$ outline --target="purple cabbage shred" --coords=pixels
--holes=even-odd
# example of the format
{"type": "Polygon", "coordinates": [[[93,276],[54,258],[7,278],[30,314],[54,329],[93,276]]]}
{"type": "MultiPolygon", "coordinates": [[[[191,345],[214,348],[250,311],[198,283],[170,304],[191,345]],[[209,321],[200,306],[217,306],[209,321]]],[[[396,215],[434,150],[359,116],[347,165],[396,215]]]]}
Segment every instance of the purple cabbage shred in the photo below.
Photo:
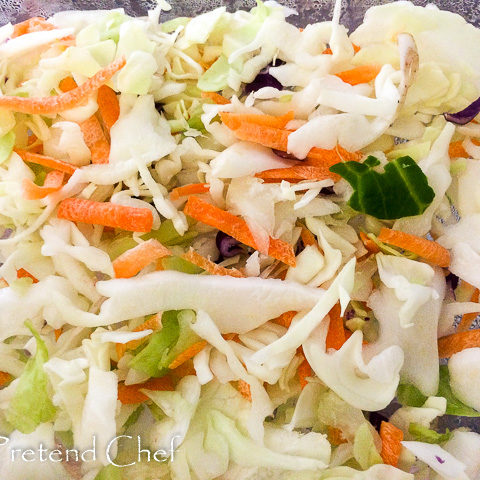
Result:
{"type": "Polygon", "coordinates": [[[480,112],[480,97],[473,102],[463,110],[459,112],[453,113],[444,113],[445,119],[450,122],[459,125],[464,125],[468,123],[474,119],[480,112]]]}
{"type": "Polygon", "coordinates": [[[244,86],[244,93],[249,94],[262,88],[267,87],[272,87],[282,91],[283,87],[282,84],[274,77],[269,73],[270,66],[279,66],[285,63],[285,62],[277,60],[276,65],[271,64],[267,65],[264,69],[260,71],[252,82],[244,86]]]}
{"type": "Polygon", "coordinates": [[[14,229],[6,228],[3,233],[0,239],[8,239],[12,234],[14,229]]]}
{"type": "Polygon", "coordinates": [[[445,463],[445,460],[438,456],[435,456],[435,459],[441,464],[445,463]]]}
{"type": "Polygon", "coordinates": [[[228,235],[220,231],[216,234],[216,245],[222,257],[226,258],[230,258],[243,252],[243,249],[239,241],[228,235]]]}

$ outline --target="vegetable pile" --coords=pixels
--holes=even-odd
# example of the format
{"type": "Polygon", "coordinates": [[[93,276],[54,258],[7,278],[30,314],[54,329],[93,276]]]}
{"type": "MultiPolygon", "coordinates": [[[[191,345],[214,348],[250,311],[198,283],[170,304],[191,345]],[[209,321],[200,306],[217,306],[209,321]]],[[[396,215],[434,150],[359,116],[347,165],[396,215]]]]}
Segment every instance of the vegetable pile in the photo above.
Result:
{"type": "Polygon", "coordinates": [[[480,130],[476,121],[479,112],[480,32],[455,14],[398,1],[369,9],[359,29],[350,34],[339,22],[341,4],[337,1],[332,20],[297,28],[285,19],[296,12],[273,1],[259,1],[253,10],[229,13],[222,7],[195,17],[163,21],[164,1],[144,18],[131,18],[121,10],[61,12],[48,19],[36,18],[0,28],[0,437],[9,437],[9,448],[42,445],[49,449],[89,449],[95,437],[97,455],[93,460],[11,462],[8,448],[0,443],[0,479],[77,480],[222,480],[415,479],[477,480],[480,473],[480,434],[465,429],[443,429],[443,415],[467,416],[477,426],[480,415],[480,332],[474,322],[480,310],[480,130]],[[140,439],[144,453],[175,449],[163,462],[138,459],[136,442],[109,443],[116,437],[140,439]]]}

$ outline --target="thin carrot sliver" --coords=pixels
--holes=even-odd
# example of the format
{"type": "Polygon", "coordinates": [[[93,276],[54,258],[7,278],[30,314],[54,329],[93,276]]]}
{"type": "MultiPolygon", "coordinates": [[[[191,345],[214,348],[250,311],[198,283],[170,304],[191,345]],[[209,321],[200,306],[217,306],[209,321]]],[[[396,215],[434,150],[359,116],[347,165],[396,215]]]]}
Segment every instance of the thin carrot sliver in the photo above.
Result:
{"type": "MultiPolygon", "coordinates": [[[[470,155],[468,154],[463,146],[463,141],[456,141],[449,144],[449,156],[452,158],[470,158],[470,155]]],[[[472,143],[477,146],[480,145],[480,141],[476,139],[472,138],[472,143]]]]}
{"type": "Polygon", "coordinates": [[[360,232],[359,236],[365,248],[371,253],[376,253],[380,252],[380,249],[376,243],[363,232],[360,232]]]}
{"type": "Polygon", "coordinates": [[[180,354],[172,361],[168,367],[169,369],[173,369],[177,368],[192,358],[196,355],[206,347],[207,342],[203,340],[198,342],[197,342],[192,345],[180,354]]]}
{"type": "Polygon", "coordinates": [[[364,83],[368,83],[376,78],[382,67],[378,65],[363,65],[352,69],[337,73],[334,75],[342,80],[342,81],[351,85],[356,85],[364,83]]]}
{"type": "Polygon", "coordinates": [[[151,263],[160,258],[171,255],[171,251],[155,239],[150,239],[128,250],[115,259],[113,263],[113,266],[116,278],[129,278],[134,276],[151,263]]]}
{"type": "Polygon", "coordinates": [[[112,76],[124,66],[127,61],[122,57],[99,71],[92,77],[76,88],[58,95],[47,97],[32,97],[32,98],[13,96],[0,96],[0,108],[28,114],[55,114],[72,108],[78,105],[84,100],[94,93],[102,85],[112,78],[112,76]]]}
{"type": "Polygon", "coordinates": [[[379,241],[386,243],[411,252],[423,258],[432,264],[441,267],[448,267],[450,264],[450,255],[449,251],[437,243],[418,236],[386,228],[382,228],[378,237],[379,241]]]}
{"type": "MultiPolygon", "coordinates": [[[[184,213],[199,221],[217,229],[231,236],[244,244],[257,249],[256,243],[250,230],[246,222],[242,219],[232,214],[206,202],[198,197],[190,196],[184,208],[184,213]]],[[[270,238],[268,254],[272,257],[277,259],[291,266],[296,266],[295,254],[292,246],[280,239],[270,238]]]]}
{"type": "Polygon", "coordinates": [[[58,159],[29,151],[16,149],[15,152],[26,162],[37,164],[42,166],[63,172],[72,175],[76,171],[77,167],[66,162],[58,159]]]}
{"type": "Polygon", "coordinates": [[[346,340],[345,331],[342,317],[340,316],[341,310],[340,304],[338,302],[331,310],[329,314],[330,320],[329,327],[326,339],[326,349],[333,349],[338,350],[342,347],[346,340]]]}
{"type": "Polygon", "coordinates": [[[221,115],[222,120],[225,124],[235,126],[239,126],[243,123],[251,123],[256,125],[276,128],[281,129],[285,128],[288,123],[289,122],[294,119],[294,112],[291,111],[281,116],[276,116],[265,114],[240,114],[224,112],[221,115]]]}
{"type": "Polygon", "coordinates": [[[473,348],[480,347],[480,329],[475,330],[467,330],[469,331],[455,333],[444,337],[439,338],[438,342],[439,358],[449,358],[453,355],[462,351],[468,348],[473,348]]]}
{"type": "Polygon", "coordinates": [[[92,163],[97,164],[104,164],[108,163],[110,150],[110,146],[106,138],[99,121],[95,115],[94,115],[79,124],[84,138],[85,143],[91,152],[92,163]]]}
{"type": "Polygon", "coordinates": [[[242,396],[246,399],[251,402],[252,401],[250,385],[246,382],[240,379],[238,382],[237,386],[238,390],[242,396]]]}
{"type": "Polygon", "coordinates": [[[292,183],[296,183],[303,180],[318,180],[331,179],[336,181],[340,180],[340,176],[330,171],[328,166],[323,167],[319,166],[305,165],[301,164],[299,165],[295,165],[291,167],[267,170],[256,174],[255,177],[262,179],[267,183],[278,183],[284,180],[292,183]]]}
{"type": "Polygon", "coordinates": [[[308,382],[307,378],[311,376],[312,374],[312,370],[310,365],[306,358],[305,357],[303,361],[298,368],[297,372],[300,384],[302,390],[308,383],[308,382]]]}
{"type": "Polygon", "coordinates": [[[79,198],[68,198],[60,202],[57,213],[58,218],[62,218],[70,221],[101,225],[136,232],[150,232],[153,225],[153,215],[150,209],[125,206],[109,202],[100,202],[79,198]]]}
{"type": "Polygon", "coordinates": [[[12,39],[29,33],[41,31],[48,31],[57,28],[52,24],[48,22],[42,17],[32,17],[32,18],[14,25],[13,33],[11,36],[12,39]]]}
{"type": "Polygon", "coordinates": [[[316,245],[316,241],[315,237],[310,230],[309,231],[306,227],[302,227],[301,232],[301,239],[304,245],[307,246],[316,245]]]}
{"type": "Polygon", "coordinates": [[[337,446],[342,444],[347,443],[347,441],[343,435],[341,429],[334,427],[329,426],[328,429],[327,433],[328,437],[328,441],[334,446],[337,446]]]}
{"type": "Polygon", "coordinates": [[[202,92],[201,95],[202,98],[207,98],[213,101],[215,104],[222,105],[230,104],[231,103],[228,99],[221,95],[216,92],[202,92]]]}
{"type": "Polygon", "coordinates": [[[154,391],[173,391],[174,387],[170,377],[162,377],[160,378],[153,378],[142,384],[126,385],[123,383],[119,383],[118,388],[118,398],[123,405],[142,403],[150,399],[145,394],[140,391],[142,389],[154,391]]]}
{"type": "Polygon", "coordinates": [[[18,279],[23,278],[28,278],[32,279],[33,283],[38,283],[39,281],[38,279],[29,272],[26,270],[22,268],[21,268],[17,270],[17,277],[18,279]]]}
{"type": "Polygon", "coordinates": [[[106,85],[102,85],[98,91],[97,101],[99,108],[99,112],[104,124],[108,131],[110,131],[111,127],[115,124],[119,117],[120,113],[120,108],[118,98],[114,90],[106,85]]]}
{"type": "Polygon", "coordinates": [[[63,78],[59,83],[59,89],[63,92],[67,92],[73,90],[78,87],[78,85],[74,79],[70,76],[63,78]]]}
{"type": "Polygon", "coordinates": [[[58,341],[60,337],[63,333],[63,329],[61,328],[59,329],[55,329],[54,332],[56,342],[58,341]]]}
{"type": "Polygon", "coordinates": [[[245,275],[237,269],[233,268],[228,269],[216,264],[207,258],[204,257],[200,254],[191,248],[190,248],[188,252],[182,255],[185,260],[198,266],[207,272],[213,275],[230,276],[234,277],[241,278],[245,277],[245,275]]]}
{"type": "Polygon", "coordinates": [[[285,328],[289,328],[294,317],[298,312],[296,311],[287,311],[278,317],[273,320],[276,323],[285,327],[285,328]]]}
{"type": "Polygon", "coordinates": [[[194,194],[201,194],[209,192],[211,186],[207,183],[196,183],[174,188],[170,193],[170,200],[177,200],[182,197],[188,196],[194,194]]]}
{"type": "MultiPolygon", "coordinates": [[[[478,313],[468,313],[463,315],[461,320],[458,325],[456,331],[459,332],[463,332],[468,331],[476,317],[478,316],[478,313]]],[[[480,295],[480,290],[477,288],[475,288],[470,300],[472,302],[478,303],[480,295]]]]}
{"type": "Polygon", "coordinates": [[[4,386],[12,380],[12,376],[6,372],[0,371],[0,387],[2,387],[4,386]]]}
{"type": "Polygon", "coordinates": [[[54,170],[47,174],[43,186],[39,186],[35,184],[32,180],[28,179],[23,179],[22,184],[23,195],[25,199],[31,200],[40,199],[44,198],[50,194],[56,192],[62,188],[65,174],[66,173],[54,170]]]}
{"type": "Polygon", "coordinates": [[[382,421],[380,428],[380,435],[382,442],[381,456],[384,463],[392,466],[397,467],[400,456],[402,450],[403,432],[398,428],[389,422],[382,421]]]}

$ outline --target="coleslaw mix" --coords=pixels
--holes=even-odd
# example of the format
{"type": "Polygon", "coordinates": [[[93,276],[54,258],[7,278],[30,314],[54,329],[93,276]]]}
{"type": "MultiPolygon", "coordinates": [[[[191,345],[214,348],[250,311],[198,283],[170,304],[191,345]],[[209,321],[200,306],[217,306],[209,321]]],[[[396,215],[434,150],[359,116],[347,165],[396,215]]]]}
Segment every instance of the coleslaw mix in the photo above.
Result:
{"type": "Polygon", "coordinates": [[[361,26],[351,34],[339,23],[341,3],[337,1],[332,20],[297,28],[285,19],[296,12],[273,1],[259,2],[253,10],[228,13],[223,6],[194,18],[161,19],[170,6],[163,1],[144,18],[130,18],[123,10],[63,12],[0,27],[0,477],[6,480],[126,480],[131,479],[222,480],[419,479],[471,480],[480,479],[480,435],[463,427],[450,432],[439,427],[442,415],[480,417],[480,331],[471,327],[480,308],[480,127],[475,119],[480,110],[480,31],[455,14],[400,1],[370,8],[361,26]],[[40,448],[58,452],[52,458],[20,453],[40,448]]]}

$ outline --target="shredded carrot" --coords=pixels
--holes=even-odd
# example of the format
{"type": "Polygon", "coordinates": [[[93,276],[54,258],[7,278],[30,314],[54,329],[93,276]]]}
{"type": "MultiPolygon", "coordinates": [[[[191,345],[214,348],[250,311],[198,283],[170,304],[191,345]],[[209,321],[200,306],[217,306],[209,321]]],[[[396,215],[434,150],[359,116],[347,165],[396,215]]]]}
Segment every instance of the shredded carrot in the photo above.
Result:
{"type": "Polygon", "coordinates": [[[302,390],[308,383],[308,382],[307,378],[311,376],[312,375],[312,371],[311,367],[306,358],[305,357],[303,361],[298,368],[297,372],[299,379],[300,385],[302,390]]]}
{"type": "Polygon", "coordinates": [[[379,241],[386,243],[411,252],[423,258],[432,264],[441,267],[448,267],[450,264],[450,255],[449,251],[437,243],[418,236],[399,231],[393,230],[386,228],[382,228],[378,237],[379,241]]]}
{"type": "Polygon", "coordinates": [[[289,121],[294,120],[294,112],[292,110],[286,114],[281,116],[276,116],[264,114],[241,114],[222,112],[221,115],[222,121],[230,128],[234,130],[240,128],[243,123],[255,124],[256,125],[276,128],[281,129],[285,128],[289,121]]]}
{"type": "Polygon", "coordinates": [[[389,422],[382,421],[380,428],[380,435],[382,442],[381,456],[385,464],[397,467],[402,448],[402,443],[404,435],[402,431],[389,422]]]}
{"type": "Polygon", "coordinates": [[[368,83],[376,78],[382,67],[378,65],[363,65],[352,69],[334,74],[339,78],[346,83],[352,85],[356,85],[364,83],[368,83]]]}
{"type": "MultiPolygon", "coordinates": [[[[463,146],[463,141],[456,141],[449,144],[449,156],[452,158],[470,158],[470,155],[468,154],[463,146]]],[[[480,141],[472,138],[472,142],[473,144],[478,146],[480,145],[480,141]]]]}
{"type": "MultiPolygon", "coordinates": [[[[190,196],[184,209],[184,213],[190,216],[196,220],[211,226],[231,236],[241,242],[253,248],[257,248],[256,243],[250,230],[246,222],[242,219],[230,213],[210,204],[199,198],[194,196],[190,196]]],[[[296,262],[293,247],[287,243],[279,239],[270,238],[268,254],[272,257],[277,259],[291,266],[295,266],[296,262]]]]}
{"type": "Polygon", "coordinates": [[[58,341],[60,337],[63,333],[63,329],[61,328],[59,329],[55,329],[54,332],[56,342],[58,341]]]}
{"type": "MultiPolygon", "coordinates": [[[[239,118],[221,111],[220,115],[222,120],[225,125],[232,130],[234,134],[238,139],[260,144],[267,147],[286,152],[288,151],[288,136],[292,133],[291,131],[266,125],[260,125],[256,123],[238,120],[239,118]]],[[[359,161],[362,157],[361,152],[348,152],[339,146],[331,150],[327,150],[314,147],[310,150],[307,156],[310,162],[308,165],[329,167],[341,161],[359,161]]]]}
{"type": "MultiPolygon", "coordinates": [[[[361,50],[361,48],[355,44],[352,44],[354,51],[354,53],[356,53],[361,50]]],[[[327,48],[321,53],[326,54],[333,54],[331,48],[327,48]]]]}
{"type": "Polygon", "coordinates": [[[307,246],[316,245],[317,243],[315,237],[310,230],[309,231],[306,227],[302,227],[301,232],[301,239],[304,245],[307,246]]]}
{"type": "Polygon", "coordinates": [[[202,341],[197,342],[192,345],[179,355],[172,361],[168,367],[170,369],[174,369],[180,366],[192,358],[197,354],[204,349],[207,344],[203,339],[202,341]]]}
{"type": "MultiPolygon", "coordinates": [[[[476,317],[478,316],[478,313],[468,313],[463,315],[461,320],[457,327],[456,332],[463,332],[468,331],[476,317]]],[[[480,298],[480,290],[477,288],[475,288],[470,300],[472,302],[478,303],[480,298]]]]}
{"type": "Polygon", "coordinates": [[[196,375],[196,371],[193,365],[193,361],[186,361],[186,362],[179,366],[169,372],[171,376],[172,375],[177,378],[182,378],[186,376],[192,375],[196,375]]]}
{"type": "Polygon", "coordinates": [[[15,152],[26,162],[37,164],[49,168],[53,169],[72,175],[76,171],[77,167],[61,160],[29,151],[16,149],[15,152]]]}
{"type": "Polygon", "coordinates": [[[239,393],[246,399],[251,402],[252,401],[250,385],[246,382],[242,380],[239,380],[237,386],[239,393]]]}
{"type": "Polygon", "coordinates": [[[32,279],[33,283],[38,283],[39,281],[37,278],[23,268],[21,268],[17,270],[17,278],[28,278],[32,279]]]}
{"type": "Polygon", "coordinates": [[[43,186],[39,186],[35,184],[32,180],[24,178],[22,181],[22,185],[23,195],[25,199],[32,200],[40,199],[44,198],[50,194],[56,192],[62,188],[65,174],[66,173],[54,170],[47,174],[44,182],[43,186]]]}
{"type": "Polygon", "coordinates": [[[170,193],[170,200],[177,200],[182,197],[188,196],[194,194],[201,194],[209,192],[211,186],[207,183],[196,183],[174,188],[170,193]]]}
{"type": "Polygon", "coordinates": [[[287,328],[289,328],[294,317],[298,312],[296,311],[287,311],[278,317],[273,320],[274,322],[287,328]]]}
{"type": "Polygon", "coordinates": [[[146,208],[139,208],[121,205],[108,202],[100,202],[79,198],[68,198],[60,202],[57,213],[58,218],[66,219],[75,222],[81,222],[89,224],[95,224],[137,232],[150,232],[153,224],[153,216],[150,210],[146,208]]]}
{"type": "Polygon", "coordinates": [[[95,115],[94,115],[79,124],[84,138],[85,143],[91,152],[92,163],[97,164],[104,164],[108,163],[110,150],[110,146],[101,126],[99,121],[95,115]]]}
{"type": "Polygon", "coordinates": [[[332,309],[329,313],[330,320],[329,327],[326,339],[326,349],[332,349],[339,350],[346,341],[345,331],[342,317],[340,316],[341,310],[340,304],[338,302],[332,309]]]}
{"type": "Polygon", "coordinates": [[[480,328],[475,330],[467,330],[469,331],[455,333],[441,338],[438,340],[439,358],[449,358],[456,353],[468,348],[473,348],[480,347],[480,328]]]}
{"type": "Polygon", "coordinates": [[[328,440],[333,446],[337,446],[342,444],[347,443],[347,441],[343,435],[341,429],[329,426],[327,436],[328,434],[328,440]]]}
{"type": "Polygon", "coordinates": [[[98,91],[97,101],[99,108],[99,112],[105,126],[108,132],[118,119],[120,114],[120,108],[118,98],[114,90],[109,87],[103,84],[98,91]]]}
{"type": "Polygon", "coordinates": [[[14,96],[0,96],[0,107],[18,112],[30,114],[53,114],[73,108],[89,97],[114,75],[118,71],[127,63],[124,57],[113,62],[109,65],[99,71],[92,77],[73,90],[55,96],[35,98],[31,98],[14,96]]]}
{"type": "Polygon", "coordinates": [[[123,383],[119,383],[118,388],[118,398],[122,404],[135,404],[142,403],[150,399],[140,391],[142,389],[154,391],[173,391],[174,387],[170,377],[162,377],[160,378],[153,378],[142,384],[126,385],[123,383]]]}
{"type": "MultiPolygon", "coordinates": [[[[134,329],[133,332],[139,332],[147,330],[159,331],[162,327],[162,323],[161,320],[162,314],[156,314],[151,317],[143,323],[134,329]]],[[[148,337],[144,337],[144,338],[136,340],[131,340],[125,344],[117,343],[116,348],[118,359],[122,358],[125,353],[127,349],[131,350],[135,349],[143,343],[148,337]]]]}
{"type": "Polygon", "coordinates": [[[11,375],[5,372],[1,371],[0,372],[0,387],[2,387],[4,386],[12,380],[12,379],[11,375]]]}
{"type": "Polygon", "coordinates": [[[56,28],[54,25],[48,22],[42,17],[34,17],[27,20],[14,25],[14,30],[11,36],[12,39],[26,34],[35,32],[52,30],[56,28]]]}
{"type": "Polygon", "coordinates": [[[328,166],[317,166],[298,164],[291,167],[267,170],[256,174],[255,177],[262,179],[267,183],[279,183],[284,180],[288,181],[291,183],[296,183],[303,180],[318,180],[331,179],[335,181],[339,180],[340,176],[330,171],[328,166]]]}
{"type": "Polygon", "coordinates": [[[207,272],[213,275],[229,276],[240,278],[246,277],[243,273],[238,270],[234,268],[229,269],[216,264],[207,258],[203,257],[202,255],[190,248],[188,252],[181,256],[186,260],[198,266],[207,272]]]}
{"type": "Polygon", "coordinates": [[[73,90],[78,87],[78,85],[74,79],[70,76],[63,78],[59,83],[59,89],[63,92],[67,92],[73,90]]]}
{"type": "Polygon", "coordinates": [[[368,251],[368,252],[372,253],[376,253],[380,252],[380,250],[377,244],[363,232],[360,232],[359,236],[363,244],[368,251]]]}
{"type": "Polygon", "coordinates": [[[215,104],[222,105],[230,104],[231,103],[228,99],[221,95],[216,92],[202,92],[201,95],[202,98],[207,98],[213,101],[215,104]]]}
{"type": "Polygon", "coordinates": [[[134,276],[151,263],[160,258],[171,255],[171,251],[155,239],[150,239],[128,250],[115,259],[113,263],[116,278],[129,278],[134,276]]]}

